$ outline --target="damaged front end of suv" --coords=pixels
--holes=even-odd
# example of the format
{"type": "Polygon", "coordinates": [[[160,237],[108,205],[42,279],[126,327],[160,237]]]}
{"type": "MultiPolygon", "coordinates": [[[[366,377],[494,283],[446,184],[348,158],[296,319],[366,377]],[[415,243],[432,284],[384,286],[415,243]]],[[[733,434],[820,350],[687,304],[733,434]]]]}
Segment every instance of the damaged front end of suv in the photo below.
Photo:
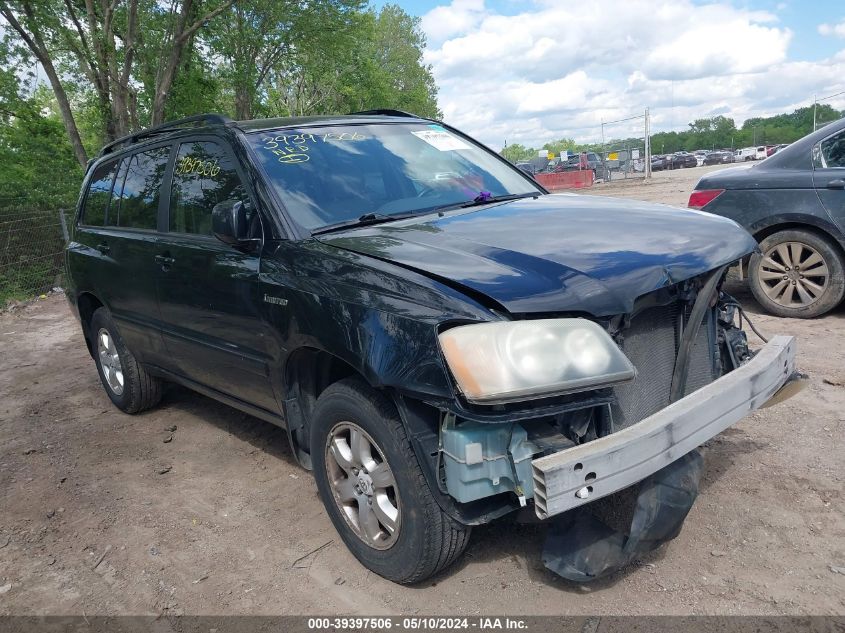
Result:
{"type": "Polygon", "coordinates": [[[470,528],[521,509],[553,524],[543,556],[548,567],[566,578],[583,581],[605,575],[677,534],[697,494],[701,463],[696,448],[767,401],[795,378],[795,341],[779,335],[754,351],[740,325],[741,307],[723,288],[728,268],[757,249],[755,240],[734,222],[705,213],[629,200],[549,193],[499,157],[447,125],[395,117],[380,123],[298,129],[295,138],[305,149],[294,164],[280,143],[294,139],[292,130],[259,131],[248,137],[254,156],[293,222],[302,224],[301,239],[281,243],[262,262],[262,294],[289,300],[287,307],[267,309],[286,356],[285,416],[294,450],[303,465],[313,466],[321,496],[340,535],[356,556],[373,571],[398,582],[417,582],[450,564],[465,546],[470,528]],[[624,490],[636,493],[628,525],[610,527],[593,515],[594,501],[624,490]]]}
{"type": "Polygon", "coordinates": [[[698,213],[651,205],[569,196],[546,196],[434,220],[424,232],[418,226],[384,227],[326,241],[337,247],[376,257],[435,277],[488,306],[489,319],[443,319],[436,325],[439,358],[452,392],[446,397],[399,395],[398,407],[442,506],[464,524],[484,523],[516,509],[532,507],[539,520],[552,522],[544,552],[544,563],[557,574],[574,581],[588,581],[617,570],[641,554],[676,536],[696,497],[703,462],[696,448],[775,396],[788,398],[797,382],[794,338],[777,335],[755,352],[741,327],[742,307],[723,288],[729,266],[755,248],[752,238],[731,222],[698,213]],[[625,525],[611,527],[593,513],[591,502],[626,489],[635,492],[625,525]],[[632,228],[611,238],[617,250],[602,252],[603,242],[588,253],[592,211],[612,225],[632,228]],[[543,231],[554,232],[555,252],[543,249],[543,231]],[[534,225],[521,225],[518,218],[530,212],[534,225]],[[505,236],[501,226],[521,226],[505,236]]]}
{"type": "Polygon", "coordinates": [[[440,334],[441,347],[466,405],[496,404],[504,409],[510,403],[557,394],[535,409],[537,416],[493,425],[489,419],[453,410],[444,412],[440,433],[443,479],[447,493],[465,503],[509,490],[525,506],[531,499],[538,518],[555,520],[544,549],[544,562],[549,569],[570,580],[589,581],[617,570],[637,557],[676,536],[697,495],[703,461],[695,448],[767,401],[794,379],[794,341],[789,337],[777,336],[756,354],[749,349],[745,332],[737,325],[741,309],[736,300],[721,289],[728,268],[724,266],[640,298],[631,313],[594,321],[581,318],[524,320],[454,327],[440,334]],[[590,502],[634,485],[638,487],[627,529],[614,529],[588,510],[590,502]]]}

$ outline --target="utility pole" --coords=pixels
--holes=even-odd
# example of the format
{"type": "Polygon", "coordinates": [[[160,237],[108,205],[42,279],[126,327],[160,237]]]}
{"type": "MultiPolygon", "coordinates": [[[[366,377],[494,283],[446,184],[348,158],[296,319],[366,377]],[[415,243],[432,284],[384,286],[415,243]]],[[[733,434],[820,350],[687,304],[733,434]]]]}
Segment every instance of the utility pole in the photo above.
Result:
{"type": "Polygon", "coordinates": [[[814,94],[813,116],[813,131],[817,131],[816,130],[817,101],[817,94],[814,94]]]}
{"type": "Polygon", "coordinates": [[[604,126],[604,122],[602,117],[601,122],[601,137],[602,153],[602,157],[605,161],[606,160],[605,151],[605,143],[604,126]]]}
{"type": "Polygon", "coordinates": [[[644,121],[645,141],[644,145],[645,163],[644,171],[646,179],[650,179],[652,175],[651,164],[651,152],[650,129],[650,119],[649,108],[646,107],[644,121]]]}

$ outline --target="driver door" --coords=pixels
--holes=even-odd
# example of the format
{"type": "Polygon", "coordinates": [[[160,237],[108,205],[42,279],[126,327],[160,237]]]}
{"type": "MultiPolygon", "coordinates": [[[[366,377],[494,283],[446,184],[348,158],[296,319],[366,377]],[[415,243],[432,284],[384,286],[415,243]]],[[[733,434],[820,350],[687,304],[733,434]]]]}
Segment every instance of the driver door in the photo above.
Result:
{"type": "MultiPolygon", "coordinates": [[[[163,338],[173,371],[190,380],[253,405],[279,413],[270,385],[267,327],[261,316],[258,279],[260,259],[260,247],[253,252],[242,252],[218,240],[212,233],[212,210],[216,203],[236,199],[255,209],[231,151],[222,139],[204,138],[181,143],[178,147],[169,190],[169,211],[167,215],[167,232],[161,237],[157,276],[157,289],[163,338]]],[[[256,212],[252,228],[256,237],[261,237],[261,223],[256,212]]]]}

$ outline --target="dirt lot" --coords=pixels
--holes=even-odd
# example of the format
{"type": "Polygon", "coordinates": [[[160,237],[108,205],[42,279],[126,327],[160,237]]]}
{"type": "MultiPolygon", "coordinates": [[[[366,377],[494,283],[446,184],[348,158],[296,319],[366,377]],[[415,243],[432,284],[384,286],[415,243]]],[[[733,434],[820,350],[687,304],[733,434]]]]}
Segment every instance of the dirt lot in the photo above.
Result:
{"type": "MultiPolygon", "coordinates": [[[[0,316],[0,614],[434,614],[845,614],[845,515],[843,509],[845,402],[845,308],[817,321],[784,320],[760,315],[755,320],[763,332],[798,335],[801,369],[812,376],[810,387],[790,402],[756,413],[712,441],[705,450],[706,470],[702,493],[678,539],[607,580],[586,587],[565,582],[544,569],[540,560],[544,527],[504,521],[476,531],[464,559],[440,577],[416,588],[399,587],[365,571],[345,549],[324,513],[310,475],[296,466],[281,430],[178,387],[170,389],[159,409],[134,417],[116,412],[103,391],[77,325],[60,295],[0,316]]],[[[611,183],[590,192],[683,204],[703,168],[657,174],[653,183],[611,183]]],[[[732,286],[753,315],[760,311],[739,283],[732,286]]]]}

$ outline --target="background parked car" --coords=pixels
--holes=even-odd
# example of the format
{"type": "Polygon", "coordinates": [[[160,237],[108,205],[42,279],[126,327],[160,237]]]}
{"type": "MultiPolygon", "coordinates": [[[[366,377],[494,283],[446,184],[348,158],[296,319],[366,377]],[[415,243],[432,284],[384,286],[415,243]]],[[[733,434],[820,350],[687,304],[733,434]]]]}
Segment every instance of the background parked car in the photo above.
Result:
{"type": "Polygon", "coordinates": [[[696,167],[698,163],[695,155],[684,151],[674,153],[671,157],[671,168],[675,169],[687,167],[696,167]]]}
{"type": "Polygon", "coordinates": [[[520,169],[529,175],[533,177],[537,172],[536,168],[534,164],[529,162],[516,162],[516,167],[520,169]]]}
{"type": "Polygon", "coordinates": [[[576,154],[570,157],[567,163],[561,165],[561,171],[572,171],[581,169],[585,167],[592,170],[596,180],[610,180],[609,170],[599,154],[592,152],[583,152],[580,154],[576,154]]]}
{"type": "Polygon", "coordinates": [[[670,161],[666,156],[662,155],[653,155],[651,158],[651,167],[652,171],[661,171],[669,168],[670,161]]]}
{"type": "Polygon", "coordinates": [[[757,158],[757,147],[747,147],[745,148],[737,149],[734,155],[734,162],[742,162],[756,160],[757,158]]]}
{"type": "Polygon", "coordinates": [[[712,165],[732,163],[733,161],[733,153],[729,151],[719,150],[708,152],[703,163],[705,165],[712,165]]]}
{"type": "Polygon", "coordinates": [[[689,206],[731,218],[746,228],[760,242],[760,252],[751,256],[748,265],[750,287],[755,297],[768,312],[781,316],[807,318],[822,315],[837,306],[845,295],[845,146],[845,119],[841,119],[785,147],[760,164],[749,167],[727,169],[710,173],[701,179],[689,199],[689,206]]]}

